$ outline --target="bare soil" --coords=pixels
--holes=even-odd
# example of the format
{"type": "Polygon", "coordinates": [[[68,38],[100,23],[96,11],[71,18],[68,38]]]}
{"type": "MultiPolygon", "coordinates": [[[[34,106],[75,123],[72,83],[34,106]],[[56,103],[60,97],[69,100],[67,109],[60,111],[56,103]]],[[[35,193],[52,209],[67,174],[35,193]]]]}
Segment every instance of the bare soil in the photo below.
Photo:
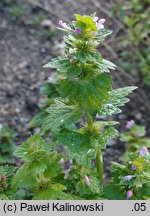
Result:
{"type": "MultiPolygon", "coordinates": [[[[32,0],[26,1],[20,1],[20,3],[6,4],[4,0],[0,2],[0,69],[0,123],[8,125],[18,132],[17,144],[19,144],[32,134],[34,132],[28,128],[28,124],[34,115],[39,112],[38,102],[40,97],[39,90],[42,82],[48,78],[53,71],[51,70],[46,70],[42,68],[43,64],[47,63],[51,58],[61,54],[63,48],[61,44],[62,33],[55,30],[60,19],[67,21],[73,18],[73,13],[87,14],[91,14],[96,11],[99,17],[107,18],[106,26],[114,31],[114,34],[99,49],[106,58],[113,61],[115,64],[119,52],[121,52],[116,43],[118,35],[120,35],[124,27],[122,25],[115,17],[111,18],[110,15],[111,6],[113,1],[109,1],[102,0],[98,1],[88,0],[78,0],[74,1],[68,0],[46,0],[36,1],[32,0]],[[51,37],[47,37],[43,34],[44,28],[41,24],[35,27],[27,22],[39,15],[39,13],[44,14],[46,20],[51,21],[50,26],[55,35],[51,37]],[[10,8],[21,4],[25,4],[28,10],[15,20],[13,16],[10,12],[10,8]],[[33,5],[35,1],[37,5],[33,5]]],[[[141,87],[130,97],[131,101],[123,109],[123,113],[115,117],[121,122],[121,126],[120,130],[124,129],[125,122],[129,119],[135,119],[136,122],[147,127],[148,134],[150,134],[150,129],[149,125],[150,121],[150,117],[149,113],[150,109],[148,102],[149,92],[149,87],[137,85],[141,87]]],[[[109,171],[109,161],[113,160],[117,161],[119,157],[125,149],[125,147],[122,143],[113,141],[106,150],[105,157],[106,170],[109,171]]],[[[127,85],[136,85],[137,83],[126,72],[121,69],[119,69],[112,73],[115,87],[119,87],[127,85]]],[[[108,177],[109,173],[110,172],[106,172],[108,177]]]]}

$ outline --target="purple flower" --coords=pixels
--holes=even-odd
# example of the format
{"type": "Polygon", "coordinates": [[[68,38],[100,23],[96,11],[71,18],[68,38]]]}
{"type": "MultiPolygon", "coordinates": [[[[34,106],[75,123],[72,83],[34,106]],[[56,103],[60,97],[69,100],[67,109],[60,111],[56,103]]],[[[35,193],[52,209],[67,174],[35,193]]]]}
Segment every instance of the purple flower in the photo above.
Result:
{"type": "Polygon", "coordinates": [[[71,59],[71,56],[68,54],[65,56],[69,59],[71,59]]]}
{"type": "Polygon", "coordinates": [[[104,25],[103,24],[105,23],[105,19],[99,19],[98,17],[94,17],[93,20],[95,23],[98,29],[99,30],[100,30],[104,29],[104,25]]]}
{"type": "Polygon", "coordinates": [[[125,127],[128,129],[132,129],[130,128],[135,124],[134,120],[130,120],[132,121],[127,121],[127,123],[125,127]]]}
{"type": "Polygon", "coordinates": [[[65,169],[63,170],[65,174],[68,174],[70,170],[71,169],[65,169]]]}
{"type": "Polygon", "coordinates": [[[143,157],[147,152],[148,154],[148,150],[146,146],[142,147],[142,149],[140,151],[140,156],[143,157]]]}
{"type": "Polygon", "coordinates": [[[85,183],[89,186],[90,185],[90,181],[87,175],[86,177],[85,175],[84,180],[85,178],[85,183]]]}
{"type": "Polygon", "coordinates": [[[132,168],[132,170],[136,170],[136,167],[133,163],[132,168]]]}
{"type": "Polygon", "coordinates": [[[127,198],[131,198],[133,196],[133,192],[134,191],[130,190],[128,191],[127,192],[127,198]]]}
{"type": "Polygon", "coordinates": [[[75,30],[76,34],[80,34],[81,33],[81,29],[78,27],[76,27],[75,30]]]}
{"type": "Polygon", "coordinates": [[[95,22],[97,22],[99,18],[98,17],[94,17],[93,20],[95,22]]]}
{"type": "Polygon", "coordinates": [[[61,20],[59,21],[59,25],[65,29],[70,30],[72,29],[68,26],[69,25],[61,20]]]}
{"type": "Polygon", "coordinates": [[[6,176],[2,176],[1,179],[2,182],[6,181],[6,176]]]}
{"type": "Polygon", "coordinates": [[[100,19],[97,23],[96,21],[96,25],[98,29],[99,30],[100,30],[104,29],[104,25],[103,24],[105,23],[105,19],[100,19]]]}
{"type": "Polygon", "coordinates": [[[47,81],[51,83],[52,81],[52,77],[48,77],[47,81]]]}
{"type": "Polygon", "coordinates": [[[140,133],[138,132],[137,132],[133,135],[136,137],[140,137],[140,133]]]}
{"type": "Polygon", "coordinates": [[[72,59],[74,58],[70,59],[70,63],[74,63],[74,59],[72,59]]]}
{"type": "Polygon", "coordinates": [[[123,178],[125,181],[129,181],[135,176],[132,175],[128,175],[123,178]]]}

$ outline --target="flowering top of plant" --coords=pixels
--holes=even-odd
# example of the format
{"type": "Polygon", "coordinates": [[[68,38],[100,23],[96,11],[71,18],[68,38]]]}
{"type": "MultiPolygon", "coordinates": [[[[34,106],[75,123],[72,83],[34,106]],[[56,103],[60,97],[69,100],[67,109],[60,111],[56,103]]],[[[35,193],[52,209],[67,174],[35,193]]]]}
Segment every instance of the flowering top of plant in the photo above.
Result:
{"type": "MultiPolygon", "coordinates": [[[[97,121],[95,116],[105,117],[122,112],[120,108],[130,100],[125,97],[137,87],[126,87],[113,90],[110,69],[116,69],[115,65],[107,60],[105,60],[97,49],[98,44],[105,40],[106,37],[112,33],[104,28],[105,20],[97,18],[94,14],[90,16],[75,14],[75,21],[68,24],[62,21],[59,24],[66,35],[63,37],[64,51],[61,56],[54,58],[47,64],[44,67],[56,69],[56,73],[44,86],[41,91],[48,97],[42,112],[36,120],[41,126],[40,132],[31,137],[16,150],[15,155],[21,158],[24,162],[23,166],[19,168],[12,181],[12,187],[16,189],[21,188],[25,188],[33,193],[32,199],[97,199],[101,198],[103,191],[103,165],[102,150],[106,148],[107,141],[113,137],[118,135],[118,131],[113,126],[119,122],[111,121],[97,121]],[[50,144],[45,142],[40,135],[41,133],[44,137],[50,134],[50,144]],[[93,165],[93,159],[97,162],[93,165]]],[[[139,168],[135,160],[134,164],[136,167],[135,171],[131,168],[132,172],[121,176],[123,183],[127,184],[135,179],[135,173],[139,168]],[[128,176],[128,181],[124,180],[124,176],[128,176]],[[130,175],[134,177],[129,180],[130,175]]],[[[128,197],[132,195],[128,192],[128,197]]]]}
{"type": "MultiPolygon", "coordinates": [[[[46,116],[42,126],[41,133],[47,133],[50,129],[55,135],[56,141],[56,145],[63,145],[68,147],[68,154],[71,159],[76,160],[78,164],[84,165],[88,170],[92,168],[91,162],[92,158],[97,158],[97,170],[101,182],[102,180],[102,162],[99,158],[102,149],[106,147],[107,140],[117,135],[117,131],[113,126],[117,122],[94,122],[93,119],[98,113],[101,116],[109,116],[121,112],[120,107],[130,100],[125,97],[137,87],[126,87],[113,90],[112,87],[112,79],[110,73],[110,69],[114,69],[117,67],[114,64],[107,60],[103,59],[101,53],[96,49],[98,44],[105,40],[106,37],[111,34],[111,30],[106,30],[104,26],[105,19],[100,19],[93,14],[91,16],[75,14],[76,19],[70,23],[66,23],[62,20],[58,23],[66,34],[63,38],[63,43],[65,48],[62,56],[54,58],[43,67],[56,69],[57,73],[52,79],[51,84],[54,85],[58,95],[58,97],[52,98],[53,104],[47,107],[45,114],[46,116]],[[76,124],[81,121],[85,114],[87,122],[82,127],[78,128],[76,124]],[[103,127],[103,133],[100,131],[103,127]],[[78,159],[82,156],[82,159],[78,159]]],[[[92,187],[92,180],[89,174],[85,172],[81,179],[85,179],[86,184],[92,187]]],[[[67,169],[67,173],[70,173],[65,177],[69,179],[69,175],[72,171],[67,169]]]]}

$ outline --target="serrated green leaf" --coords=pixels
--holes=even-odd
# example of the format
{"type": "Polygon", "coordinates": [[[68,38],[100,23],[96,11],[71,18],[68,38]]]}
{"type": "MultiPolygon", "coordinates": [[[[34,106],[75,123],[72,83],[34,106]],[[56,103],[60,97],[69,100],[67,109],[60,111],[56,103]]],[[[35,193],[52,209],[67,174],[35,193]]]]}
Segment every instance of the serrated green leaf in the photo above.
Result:
{"type": "Polygon", "coordinates": [[[28,128],[34,128],[38,126],[41,126],[43,122],[43,119],[47,117],[47,115],[48,115],[46,111],[44,111],[46,110],[42,111],[38,114],[34,116],[32,120],[30,122],[28,126],[30,127],[28,128]]]}
{"type": "Polygon", "coordinates": [[[82,70],[81,69],[77,64],[75,64],[71,65],[71,66],[67,68],[67,73],[66,71],[67,77],[76,77],[81,74],[82,70]]]}
{"type": "Polygon", "coordinates": [[[146,197],[150,199],[150,184],[143,184],[143,185],[140,189],[139,187],[137,192],[140,198],[144,196],[148,196],[146,197]]]}
{"type": "Polygon", "coordinates": [[[0,178],[2,176],[6,176],[7,179],[9,179],[13,176],[16,169],[14,166],[7,165],[3,165],[1,166],[0,167],[0,178]]]}
{"type": "Polygon", "coordinates": [[[53,83],[50,83],[46,82],[41,86],[40,90],[40,94],[45,95],[49,98],[54,99],[52,98],[59,97],[59,94],[57,90],[57,85],[53,83]]]}
{"type": "Polygon", "coordinates": [[[12,181],[12,187],[17,188],[21,188],[21,187],[33,190],[34,193],[36,188],[37,191],[39,186],[40,187],[44,185],[47,185],[47,182],[51,181],[58,176],[59,173],[59,176],[62,170],[62,169],[59,162],[62,157],[60,156],[62,155],[55,154],[57,153],[53,151],[49,153],[46,152],[44,157],[43,158],[37,157],[36,160],[32,161],[26,162],[19,168],[14,177],[12,181]]]}
{"type": "Polygon", "coordinates": [[[98,43],[104,41],[106,37],[110,35],[112,32],[113,31],[107,30],[99,30],[97,35],[95,37],[96,41],[98,41],[98,43]]]}
{"type": "Polygon", "coordinates": [[[119,88],[115,90],[110,91],[109,94],[109,98],[106,103],[102,106],[99,112],[99,115],[102,116],[110,116],[114,114],[120,113],[122,109],[118,108],[122,106],[129,101],[129,100],[130,99],[126,98],[127,95],[137,88],[138,87],[130,86],[132,87],[127,87],[119,88]]]}
{"type": "Polygon", "coordinates": [[[68,59],[64,57],[57,57],[52,59],[51,60],[51,61],[43,66],[45,68],[54,68],[61,71],[62,70],[66,70],[67,67],[70,66],[70,62],[69,59],[68,59]]]}
{"type": "Polygon", "coordinates": [[[38,187],[37,186],[36,174],[30,171],[30,170],[27,164],[23,164],[21,168],[19,168],[12,180],[12,188],[19,188],[21,187],[30,189],[38,187]]]}
{"type": "MultiPolygon", "coordinates": [[[[58,57],[53,59],[52,58],[51,62],[50,62],[43,67],[48,67],[57,69],[57,70],[61,72],[59,73],[63,73],[68,77],[74,77],[79,76],[82,71],[80,66],[79,68],[79,65],[75,63],[70,63],[69,59],[68,59],[65,57],[58,57]]],[[[44,93],[48,94],[46,93],[48,92],[50,96],[50,94],[54,89],[54,88],[56,89],[55,85],[53,84],[46,83],[48,84],[44,84],[46,85],[42,87],[45,89],[43,89],[44,93]],[[49,86],[47,85],[49,84],[49,86]]],[[[56,93],[54,92],[55,94],[57,93],[58,94],[56,90],[56,93]]]]}
{"type": "Polygon", "coordinates": [[[105,59],[102,59],[103,66],[107,68],[108,69],[116,70],[114,69],[116,69],[116,65],[109,61],[105,59]]]}
{"type": "Polygon", "coordinates": [[[63,192],[61,191],[65,190],[65,186],[61,184],[57,184],[59,183],[55,184],[50,184],[46,189],[42,189],[37,192],[33,198],[33,200],[57,200],[62,198],[63,194],[63,192]]]}
{"type": "Polygon", "coordinates": [[[68,98],[72,101],[76,101],[80,105],[81,109],[89,111],[90,113],[93,112],[101,107],[103,102],[108,99],[109,96],[108,91],[111,90],[111,80],[110,75],[106,74],[101,74],[95,77],[90,80],[80,80],[76,81],[66,80],[62,81],[61,86],[61,90],[65,97],[70,97],[68,98]]]}
{"type": "Polygon", "coordinates": [[[100,183],[98,178],[96,177],[90,177],[90,183],[89,187],[88,184],[87,186],[84,179],[78,182],[76,186],[77,193],[78,191],[81,196],[91,194],[89,195],[98,194],[101,192],[100,187],[100,183]]]}
{"type": "Polygon", "coordinates": [[[57,140],[58,144],[68,146],[69,150],[73,153],[80,154],[82,152],[86,153],[87,152],[89,148],[88,144],[87,144],[89,140],[88,137],[83,135],[79,133],[74,131],[63,130],[61,131],[57,134],[57,140]]]}
{"type": "Polygon", "coordinates": [[[111,173],[112,177],[116,183],[119,182],[120,182],[120,177],[125,176],[126,176],[128,172],[128,168],[124,165],[118,164],[120,163],[112,162],[111,165],[111,173]]]}
{"type": "Polygon", "coordinates": [[[43,158],[44,156],[45,158],[45,152],[49,152],[50,150],[50,146],[43,141],[39,134],[34,134],[36,135],[32,136],[31,137],[26,140],[28,141],[23,142],[18,148],[15,152],[15,155],[25,161],[30,161],[43,158]]]}
{"type": "Polygon", "coordinates": [[[50,106],[50,107],[46,109],[46,111],[48,114],[48,115],[45,119],[43,124],[42,127],[41,131],[44,132],[50,130],[50,129],[54,131],[58,131],[62,125],[67,124],[67,125],[70,124],[70,125],[77,122],[81,119],[82,115],[82,114],[78,107],[71,104],[70,103],[68,99],[66,99],[58,98],[54,100],[56,102],[50,106]]]}
{"type": "Polygon", "coordinates": [[[96,123],[98,124],[98,125],[103,128],[104,127],[109,126],[113,126],[119,124],[119,122],[115,121],[101,121],[96,123]]]}
{"type": "Polygon", "coordinates": [[[104,187],[104,193],[103,197],[106,199],[111,200],[125,200],[125,195],[123,191],[121,190],[119,185],[115,185],[115,183],[110,183],[104,187]]]}

